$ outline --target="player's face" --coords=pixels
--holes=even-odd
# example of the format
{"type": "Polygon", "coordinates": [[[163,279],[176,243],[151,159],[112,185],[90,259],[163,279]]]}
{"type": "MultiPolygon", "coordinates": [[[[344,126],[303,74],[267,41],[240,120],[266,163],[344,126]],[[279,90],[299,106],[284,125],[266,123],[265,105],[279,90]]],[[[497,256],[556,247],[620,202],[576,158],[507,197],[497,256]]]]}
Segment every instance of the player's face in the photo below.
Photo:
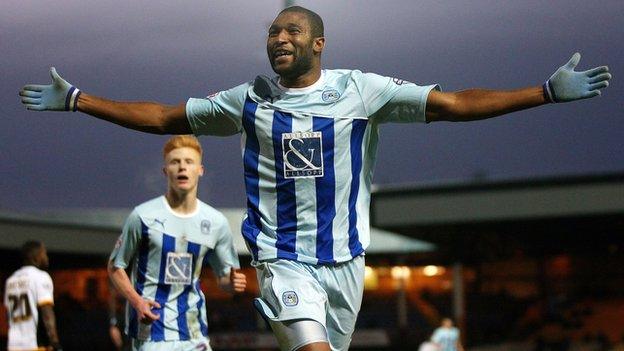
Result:
{"type": "Polygon", "coordinates": [[[165,163],[164,172],[168,181],[168,188],[176,193],[183,194],[192,191],[196,191],[198,183],[199,177],[203,175],[203,168],[201,161],[200,154],[194,149],[187,147],[183,147],[174,149],[167,154],[165,158],[165,163]]]}
{"type": "Polygon", "coordinates": [[[314,65],[317,64],[314,56],[322,51],[323,38],[312,38],[311,29],[308,19],[302,14],[295,12],[284,12],[276,18],[269,29],[267,41],[267,52],[269,60],[273,70],[282,77],[295,78],[303,75],[313,69],[314,65]]]}

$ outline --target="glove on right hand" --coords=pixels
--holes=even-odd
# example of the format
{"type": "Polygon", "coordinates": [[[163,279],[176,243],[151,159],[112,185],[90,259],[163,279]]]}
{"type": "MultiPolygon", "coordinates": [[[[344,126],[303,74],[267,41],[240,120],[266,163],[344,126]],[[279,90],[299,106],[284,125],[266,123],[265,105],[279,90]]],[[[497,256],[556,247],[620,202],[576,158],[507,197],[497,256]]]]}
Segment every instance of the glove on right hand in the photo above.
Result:
{"type": "Polygon", "coordinates": [[[21,101],[29,110],[42,111],[48,110],[55,111],[76,111],[77,107],[78,98],[81,93],[80,90],[69,83],[59,76],[54,67],[51,67],[50,72],[52,79],[52,85],[45,85],[29,84],[24,86],[20,92],[21,101]]]}

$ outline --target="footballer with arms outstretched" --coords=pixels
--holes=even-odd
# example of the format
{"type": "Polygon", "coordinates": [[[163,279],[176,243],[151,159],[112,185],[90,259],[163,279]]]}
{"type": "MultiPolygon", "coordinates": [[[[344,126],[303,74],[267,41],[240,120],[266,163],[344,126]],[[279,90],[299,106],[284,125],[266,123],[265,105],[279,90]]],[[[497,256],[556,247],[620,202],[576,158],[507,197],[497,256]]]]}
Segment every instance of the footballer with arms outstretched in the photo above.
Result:
{"type": "Polygon", "coordinates": [[[325,43],[323,23],[319,15],[303,7],[293,6],[282,10],[269,27],[266,45],[269,61],[277,76],[272,78],[260,76],[251,81],[202,99],[191,99],[175,107],[153,102],[118,102],[83,93],[63,79],[52,69],[53,84],[49,85],[26,85],[19,94],[27,109],[78,111],[133,129],[157,134],[242,135],[242,149],[248,210],[241,230],[251,252],[261,291],[255,305],[270,323],[282,350],[347,350],[362,300],[364,273],[364,254],[369,242],[369,209],[371,186],[380,126],[385,123],[395,123],[480,120],[550,103],[571,101],[598,96],[611,77],[605,65],[579,73],[574,70],[581,57],[577,53],[542,85],[514,90],[471,89],[457,92],[442,92],[437,84],[417,85],[403,80],[355,70],[337,70],[321,69],[321,58],[325,43]]]}

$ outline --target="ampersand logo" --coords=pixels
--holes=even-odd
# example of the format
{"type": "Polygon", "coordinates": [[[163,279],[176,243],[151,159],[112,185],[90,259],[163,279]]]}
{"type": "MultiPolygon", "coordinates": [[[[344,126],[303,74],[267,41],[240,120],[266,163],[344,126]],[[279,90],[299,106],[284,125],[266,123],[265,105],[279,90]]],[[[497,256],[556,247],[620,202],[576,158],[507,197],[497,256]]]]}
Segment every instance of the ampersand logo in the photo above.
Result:
{"type": "Polygon", "coordinates": [[[284,178],[290,178],[323,177],[322,132],[295,132],[293,133],[286,133],[282,134],[283,159],[284,169],[284,178]]]}
{"type": "Polygon", "coordinates": [[[188,253],[181,253],[169,252],[166,259],[165,274],[165,284],[182,284],[186,285],[191,284],[192,268],[192,254],[188,253]]]}

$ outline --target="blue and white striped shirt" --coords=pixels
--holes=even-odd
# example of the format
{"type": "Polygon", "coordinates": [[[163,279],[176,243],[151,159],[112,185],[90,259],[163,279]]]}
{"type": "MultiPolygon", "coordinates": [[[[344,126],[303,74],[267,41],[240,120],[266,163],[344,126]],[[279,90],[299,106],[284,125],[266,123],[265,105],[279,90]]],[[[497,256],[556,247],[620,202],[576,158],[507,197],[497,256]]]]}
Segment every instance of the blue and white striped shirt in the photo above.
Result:
{"type": "Polygon", "coordinates": [[[187,117],[195,134],[226,135],[242,133],[242,148],[248,208],[247,216],[242,225],[242,233],[255,260],[288,259],[311,264],[331,264],[347,261],[363,253],[369,243],[369,211],[371,184],[378,140],[378,125],[385,122],[425,122],[425,106],[428,94],[437,85],[419,86],[401,80],[353,70],[324,70],[320,79],[310,87],[295,89],[282,88],[280,97],[271,101],[264,100],[254,92],[253,83],[247,83],[202,99],[189,99],[186,106],[187,117]]]}
{"type": "Polygon", "coordinates": [[[150,324],[139,323],[135,309],[126,304],[126,333],[132,338],[150,341],[189,340],[207,336],[208,330],[204,295],[200,289],[200,273],[204,264],[208,262],[218,276],[229,274],[231,267],[239,268],[239,261],[232,242],[232,237],[228,222],[224,215],[210,206],[198,200],[197,209],[194,213],[187,215],[177,214],[170,208],[165,197],[161,196],[136,207],[127,219],[122,233],[110,257],[114,267],[131,269],[130,278],[138,294],[147,299],[157,301],[162,308],[152,310],[161,317],[150,324]]]}
{"type": "Polygon", "coordinates": [[[458,350],[457,346],[460,339],[459,338],[460,334],[458,329],[454,327],[438,327],[434,332],[430,340],[439,345],[440,351],[456,351],[458,350]]]}

